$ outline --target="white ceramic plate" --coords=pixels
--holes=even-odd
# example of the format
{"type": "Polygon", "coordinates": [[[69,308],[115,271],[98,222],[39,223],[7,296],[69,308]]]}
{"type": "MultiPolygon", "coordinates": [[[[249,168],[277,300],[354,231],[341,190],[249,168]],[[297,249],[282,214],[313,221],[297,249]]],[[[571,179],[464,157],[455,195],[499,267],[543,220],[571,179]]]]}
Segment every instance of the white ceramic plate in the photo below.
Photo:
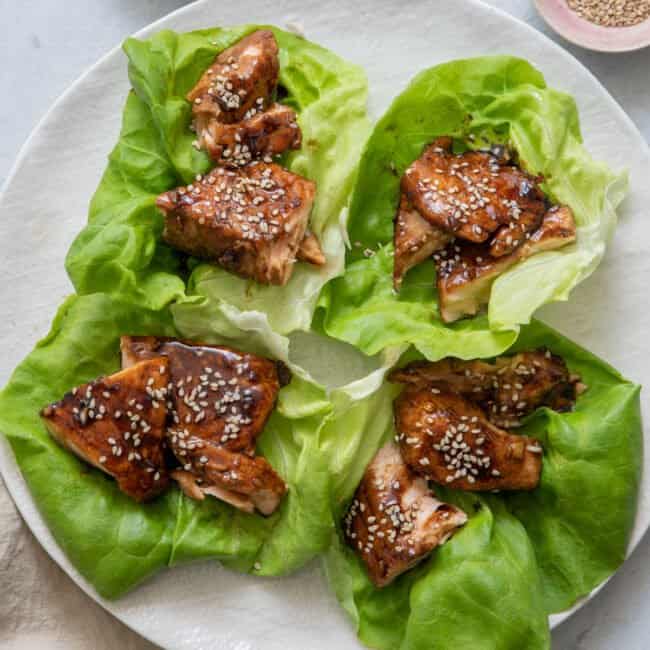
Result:
{"type": "MultiPolygon", "coordinates": [[[[645,311],[647,303],[646,279],[650,270],[650,225],[646,217],[650,198],[650,153],[640,133],[595,78],[570,55],[535,30],[499,11],[475,1],[448,0],[403,2],[367,0],[323,4],[321,0],[239,0],[235,3],[202,0],[165,17],[137,34],[143,37],[163,28],[182,30],[247,22],[302,23],[308,37],[366,68],[370,80],[370,112],[378,117],[418,70],[450,59],[496,53],[516,54],[530,60],[544,72],[550,84],[573,94],[578,101],[585,140],[594,156],[630,170],[631,192],[622,210],[620,228],[603,264],[594,276],[575,291],[570,302],[545,309],[541,316],[578,342],[606,359],[629,377],[650,387],[650,341],[645,311]]],[[[0,385],[46,330],[58,304],[71,289],[63,268],[64,256],[75,234],[84,226],[88,202],[99,181],[108,154],[117,139],[122,107],[129,87],[124,54],[117,48],[96,64],[59,99],[26,142],[0,199],[0,359],[0,385]]],[[[68,562],[46,528],[19,473],[7,444],[0,436],[0,470],[21,514],[45,549],[88,594],[140,634],[165,647],[241,650],[336,649],[351,650],[360,647],[315,565],[290,578],[263,580],[231,573],[210,562],[165,572],[117,602],[102,601],[68,562]]],[[[639,510],[630,551],[650,524],[649,474],[646,460],[639,510]]],[[[569,612],[550,618],[556,626],[569,612]]]]}

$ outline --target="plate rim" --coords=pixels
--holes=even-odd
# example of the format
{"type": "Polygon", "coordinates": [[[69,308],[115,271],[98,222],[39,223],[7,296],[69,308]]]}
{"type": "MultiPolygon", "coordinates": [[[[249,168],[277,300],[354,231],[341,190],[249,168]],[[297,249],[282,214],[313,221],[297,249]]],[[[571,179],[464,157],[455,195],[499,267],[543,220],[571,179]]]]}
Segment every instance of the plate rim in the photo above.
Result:
{"type": "MultiPolygon", "coordinates": [[[[127,627],[151,643],[164,647],[160,639],[156,639],[152,630],[139,628],[112,606],[115,601],[103,599],[70,562],[44,523],[42,531],[38,525],[33,526],[25,503],[31,502],[37,517],[41,515],[15,459],[11,446],[4,435],[0,435],[0,475],[15,507],[41,547],[48,555],[84,593],[127,627]],[[19,493],[22,488],[28,498],[23,502],[19,493]],[[15,479],[7,480],[11,474],[15,474],[15,479]]],[[[168,24],[180,15],[193,13],[201,5],[209,5],[216,0],[195,0],[164,15],[131,34],[88,66],[57,96],[34,126],[20,148],[0,189],[0,207],[8,189],[17,175],[37,136],[61,104],[82,86],[85,80],[100,66],[113,57],[121,54],[123,41],[128,37],[144,38],[161,29],[174,29],[168,24]]],[[[466,4],[474,7],[517,25],[546,46],[550,47],[581,70],[583,74],[599,87],[618,116],[637,137],[642,147],[650,158],[650,145],[632,119],[608,90],[592,72],[570,52],[532,25],[500,8],[488,4],[482,0],[461,0],[466,4]]],[[[554,630],[595,597],[622,568],[650,528],[650,510],[641,521],[641,511],[637,504],[633,534],[630,539],[623,564],[611,575],[567,610],[549,616],[549,628],[554,630]]],[[[639,498],[646,477],[644,472],[640,479],[639,498]]]]}

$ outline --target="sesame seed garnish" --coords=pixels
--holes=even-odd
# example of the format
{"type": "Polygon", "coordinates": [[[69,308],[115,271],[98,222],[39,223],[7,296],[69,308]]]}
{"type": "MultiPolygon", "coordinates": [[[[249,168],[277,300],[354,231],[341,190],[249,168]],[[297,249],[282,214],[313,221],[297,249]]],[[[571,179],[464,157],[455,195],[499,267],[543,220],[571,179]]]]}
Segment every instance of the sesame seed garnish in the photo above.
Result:
{"type": "Polygon", "coordinates": [[[591,22],[604,27],[630,27],[638,24],[650,18],[650,2],[646,0],[567,0],[568,6],[581,17],[591,22]]]}

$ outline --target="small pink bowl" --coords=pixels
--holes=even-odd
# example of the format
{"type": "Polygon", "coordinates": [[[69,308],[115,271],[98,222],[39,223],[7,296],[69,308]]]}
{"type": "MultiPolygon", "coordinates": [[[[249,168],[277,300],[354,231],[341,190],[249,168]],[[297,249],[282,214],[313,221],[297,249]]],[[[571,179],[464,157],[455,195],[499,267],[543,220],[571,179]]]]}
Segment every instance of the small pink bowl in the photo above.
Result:
{"type": "Polygon", "coordinates": [[[636,50],[650,46],[650,18],[632,27],[602,27],[582,18],[575,12],[569,8],[566,0],[535,0],[537,10],[549,25],[558,33],[569,41],[588,49],[605,52],[623,52],[636,50]]]}

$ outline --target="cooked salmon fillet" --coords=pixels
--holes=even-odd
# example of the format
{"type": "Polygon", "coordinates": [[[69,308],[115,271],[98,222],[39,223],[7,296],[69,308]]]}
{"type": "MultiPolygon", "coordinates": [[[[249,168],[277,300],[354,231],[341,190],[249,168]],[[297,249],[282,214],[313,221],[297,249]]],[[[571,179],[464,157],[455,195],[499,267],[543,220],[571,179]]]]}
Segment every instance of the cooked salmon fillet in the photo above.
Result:
{"type": "Polygon", "coordinates": [[[167,403],[170,415],[167,434],[168,444],[181,466],[171,474],[189,497],[203,499],[206,494],[223,500],[247,512],[258,511],[267,516],[276,509],[287,489],[284,482],[265,459],[255,456],[256,439],[262,432],[275,406],[280,388],[290,381],[290,373],[284,364],[228,347],[199,344],[159,337],[137,337],[123,336],[121,343],[123,365],[127,367],[144,359],[163,356],[169,363],[169,379],[167,403]]]}
{"type": "Polygon", "coordinates": [[[273,156],[279,155],[288,150],[300,148],[302,137],[295,110],[272,101],[278,81],[279,68],[278,47],[273,33],[268,30],[259,30],[247,36],[231,47],[219,54],[187,96],[188,101],[192,102],[193,128],[197,135],[196,146],[205,150],[212,159],[222,165],[233,166],[244,165],[253,160],[264,159],[271,162],[273,156]]]}
{"type": "Polygon", "coordinates": [[[316,236],[311,231],[307,230],[297,252],[297,259],[311,264],[317,266],[322,266],[326,264],[326,259],[319,242],[316,236]]]}
{"type": "Polygon", "coordinates": [[[256,355],[242,352],[229,347],[204,345],[160,337],[139,337],[123,336],[121,340],[122,361],[124,368],[145,359],[163,356],[168,359],[170,372],[168,401],[173,427],[187,429],[193,435],[212,439],[229,451],[254,455],[256,440],[263,430],[275,406],[280,388],[288,383],[291,374],[284,364],[256,355]]]}
{"type": "Polygon", "coordinates": [[[468,361],[452,358],[443,359],[437,362],[414,362],[392,372],[390,376],[391,381],[409,385],[451,390],[458,393],[481,408],[492,423],[503,428],[511,428],[521,426],[523,418],[543,406],[559,412],[572,410],[578,396],[586,389],[579,376],[570,372],[564,360],[547,349],[520,352],[512,356],[500,356],[492,363],[480,360],[468,361]]]}
{"type": "Polygon", "coordinates": [[[161,194],[156,203],[166,217],[163,239],[173,247],[195,256],[213,261],[229,271],[264,284],[285,285],[291,276],[298,252],[303,241],[316,190],[315,183],[290,172],[275,164],[253,163],[236,169],[216,168],[192,184],[161,194]]]}
{"type": "Polygon", "coordinates": [[[169,480],[164,458],[164,446],[167,415],[166,401],[169,378],[167,358],[154,357],[109,376],[102,377],[74,389],[58,401],[41,410],[41,416],[50,434],[61,444],[89,463],[115,478],[121,490],[137,501],[146,501],[158,495],[167,487],[169,480]]]}
{"type": "Polygon", "coordinates": [[[453,235],[434,225],[423,217],[419,213],[410,203],[406,195],[402,193],[397,214],[395,219],[394,236],[394,263],[393,282],[395,290],[399,291],[404,277],[409,270],[432,256],[437,251],[443,249],[453,239],[453,235]]]}
{"type": "Polygon", "coordinates": [[[395,423],[402,456],[410,469],[428,480],[457,489],[472,491],[515,490],[531,490],[538,486],[541,472],[543,449],[538,440],[526,436],[509,434],[490,423],[480,408],[459,394],[445,388],[408,385],[395,401],[395,423]]]}
{"type": "Polygon", "coordinates": [[[528,173],[513,162],[510,152],[504,147],[454,153],[451,137],[439,137],[426,147],[422,155],[407,168],[401,180],[401,196],[394,229],[394,287],[399,291],[404,273],[431,256],[436,260],[440,315],[443,321],[452,322],[460,318],[477,314],[488,302],[494,280],[519,261],[541,252],[559,248],[575,241],[576,228],[572,210],[566,206],[552,206],[540,186],[542,178],[528,173]]]}
{"type": "Polygon", "coordinates": [[[505,163],[490,152],[470,151],[458,154],[452,153],[452,138],[444,137],[435,140],[413,164],[407,168],[402,178],[402,191],[410,202],[424,218],[435,226],[459,238],[476,243],[484,242],[503,225],[510,230],[503,239],[498,235],[492,254],[496,257],[512,252],[518,243],[523,243],[526,232],[530,232],[538,226],[547,209],[545,197],[538,185],[539,179],[528,174],[515,165],[505,163]],[[505,240],[509,235],[510,240],[506,246],[505,240]]]}
{"type": "Polygon", "coordinates": [[[437,271],[437,285],[441,318],[446,322],[452,322],[468,315],[476,315],[489,301],[492,286],[496,278],[518,262],[541,252],[560,248],[574,242],[576,238],[576,227],[572,211],[566,206],[555,206],[544,215],[541,225],[526,240],[524,244],[520,246],[509,255],[501,257],[493,257],[490,252],[491,244],[473,244],[457,240],[449,245],[443,250],[434,254],[437,271]]]}
{"type": "Polygon", "coordinates": [[[269,30],[258,30],[243,38],[234,45],[220,53],[188,94],[187,98],[191,103],[194,117],[203,115],[218,116],[222,123],[232,123],[241,121],[268,107],[270,98],[277,84],[279,71],[278,46],[273,33],[269,30]]]}
{"type": "Polygon", "coordinates": [[[195,118],[194,125],[200,147],[206,150],[212,160],[223,165],[231,165],[240,166],[261,158],[268,162],[272,162],[272,158],[288,150],[300,148],[302,139],[301,131],[298,125],[296,113],[291,108],[275,103],[267,110],[257,113],[251,117],[236,123],[225,123],[204,114],[195,118]]]}
{"type": "Polygon", "coordinates": [[[188,497],[201,500],[210,495],[222,500],[246,512],[252,513],[256,510],[267,517],[276,510],[287,491],[287,486],[265,458],[231,452],[212,440],[188,434],[188,429],[172,429],[170,433],[171,437],[171,445],[182,464],[182,468],[171,473],[188,497]]]}
{"type": "Polygon", "coordinates": [[[367,468],[344,519],[344,535],[347,542],[359,555],[365,564],[370,578],[377,587],[383,587],[391,583],[396,577],[414,566],[451,537],[457,529],[466,523],[468,517],[458,507],[437,500],[424,480],[409,469],[402,458],[398,447],[393,443],[389,443],[379,450],[367,468]]]}

